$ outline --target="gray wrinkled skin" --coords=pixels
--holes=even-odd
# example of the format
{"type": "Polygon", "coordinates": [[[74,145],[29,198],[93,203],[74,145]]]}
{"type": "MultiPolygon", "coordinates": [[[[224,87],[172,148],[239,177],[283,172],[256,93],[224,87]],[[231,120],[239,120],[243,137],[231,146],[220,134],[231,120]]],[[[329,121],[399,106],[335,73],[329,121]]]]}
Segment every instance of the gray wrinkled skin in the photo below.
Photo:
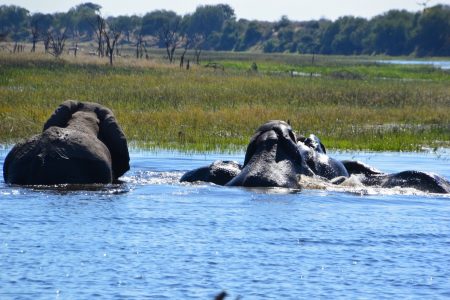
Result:
{"type": "Polygon", "coordinates": [[[347,170],[342,162],[328,156],[324,147],[319,138],[312,134],[309,137],[303,140],[299,140],[297,144],[300,150],[302,156],[308,166],[316,176],[319,176],[326,179],[331,180],[338,177],[349,177],[347,170]]]}
{"type": "Polygon", "coordinates": [[[361,174],[367,176],[383,174],[384,173],[370,166],[359,161],[349,160],[343,160],[342,162],[345,167],[350,175],[355,174],[361,174]]]}
{"type": "Polygon", "coordinates": [[[129,169],[129,154],[126,139],[113,114],[110,110],[96,103],[85,103],[69,100],[61,104],[44,125],[43,132],[15,145],[6,157],[3,170],[3,175],[6,183],[24,185],[82,184],[99,183],[113,183],[129,169]]]}
{"type": "Polygon", "coordinates": [[[271,187],[300,188],[299,175],[307,175],[311,171],[305,166],[296,143],[296,138],[290,126],[286,122],[280,121],[270,121],[259,128],[251,139],[246,152],[243,169],[239,174],[225,185],[230,186],[261,187],[271,187]]]}
{"type": "Polygon", "coordinates": [[[208,166],[195,169],[191,171],[187,172],[181,177],[180,182],[194,182],[198,181],[209,182],[219,185],[224,185],[240,173],[242,168],[240,164],[234,161],[223,161],[217,160],[208,166]]]}
{"type": "Polygon", "coordinates": [[[236,163],[218,161],[208,166],[196,169],[188,172],[182,176],[181,181],[193,182],[198,181],[212,182],[217,184],[231,186],[260,187],[273,187],[300,188],[299,179],[299,175],[313,175],[311,171],[302,159],[299,149],[296,143],[296,137],[288,123],[281,121],[269,121],[258,128],[251,139],[246,152],[244,163],[242,167],[236,163]]]}
{"type": "Polygon", "coordinates": [[[436,174],[427,172],[415,171],[410,170],[392,174],[384,173],[370,166],[358,161],[345,160],[343,163],[347,169],[350,175],[358,175],[362,183],[367,186],[373,186],[385,188],[401,187],[408,188],[414,188],[421,191],[433,193],[450,193],[450,183],[442,177],[436,174]]]}
{"type": "Polygon", "coordinates": [[[289,124],[282,121],[269,121],[258,128],[256,132],[252,137],[247,149],[242,169],[233,165],[233,172],[226,171],[228,162],[215,162],[209,166],[201,168],[188,172],[182,177],[182,181],[200,181],[213,182],[220,185],[254,187],[273,187],[300,188],[299,175],[314,176],[335,184],[342,184],[350,175],[357,175],[364,185],[386,188],[399,187],[407,187],[431,193],[450,193],[450,183],[439,175],[417,171],[406,171],[393,174],[387,174],[361,162],[349,160],[340,161],[330,157],[326,154],[326,150],[319,138],[314,135],[308,137],[296,136],[289,124]]]}

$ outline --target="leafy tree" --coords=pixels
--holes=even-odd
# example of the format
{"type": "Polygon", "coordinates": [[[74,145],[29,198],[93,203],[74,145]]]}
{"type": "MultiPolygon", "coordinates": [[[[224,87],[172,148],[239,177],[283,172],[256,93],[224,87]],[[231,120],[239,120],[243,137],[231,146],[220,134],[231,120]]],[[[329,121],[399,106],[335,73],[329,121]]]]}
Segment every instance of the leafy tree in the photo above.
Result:
{"type": "Polygon", "coordinates": [[[240,45],[242,50],[247,49],[254,45],[262,38],[263,34],[261,29],[257,21],[251,21],[248,25],[248,26],[245,32],[243,40],[241,45],[240,45]]]}
{"type": "Polygon", "coordinates": [[[124,16],[112,17],[108,18],[108,23],[112,25],[115,29],[120,31],[123,32],[123,33],[126,38],[127,42],[130,42],[130,38],[133,32],[134,31],[138,28],[140,23],[140,19],[138,16],[134,15],[132,16],[124,16]]]}
{"type": "Polygon", "coordinates": [[[280,45],[280,50],[284,52],[285,51],[295,52],[296,44],[294,41],[294,30],[290,26],[288,27],[284,27],[280,30],[278,32],[278,37],[280,45]]]}
{"type": "Polygon", "coordinates": [[[420,17],[415,39],[417,47],[416,51],[417,55],[422,56],[430,55],[435,56],[450,56],[450,6],[446,5],[437,5],[427,9],[426,8],[420,17]]]}
{"type": "Polygon", "coordinates": [[[24,8],[18,6],[12,5],[2,5],[0,8],[0,33],[4,34],[8,33],[15,41],[22,40],[28,36],[27,31],[27,25],[29,17],[29,11],[24,8]]]}
{"type": "Polygon", "coordinates": [[[301,22],[301,28],[295,32],[294,40],[298,43],[297,50],[301,53],[318,53],[320,50],[320,38],[323,28],[327,26],[332,21],[324,20],[314,21],[301,22]]]}
{"type": "Polygon", "coordinates": [[[321,47],[320,52],[323,54],[332,54],[333,50],[332,45],[335,38],[338,33],[339,33],[340,29],[339,24],[335,22],[330,22],[325,28],[321,36],[321,40],[320,41],[321,47]]]}
{"type": "Polygon", "coordinates": [[[374,18],[370,22],[371,32],[368,41],[367,50],[371,49],[371,52],[387,54],[388,55],[407,55],[413,51],[410,41],[415,17],[413,14],[404,10],[401,11],[397,10],[392,10],[382,15],[374,18]]]}
{"type": "Polygon", "coordinates": [[[353,54],[361,54],[363,50],[363,42],[364,38],[367,34],[367,20],[362,18],[357,18],[350,16],[340,18],[331,24],[326,30],[322,39],[322,53],[327,54],[342,54],[346,55],[353,54]]]}
{"type": "Polygon", "coordinates": [[[278,52],[280,48],[279,47],[279,43],[278,39],[276,39],[272,38],[265,42],[263,46],[263,51],[267,53],[278,52]]]}
{"type": "Polygon", "coordinates": [[[288,18],[286,15],[283,15],[279,21],[275,23],[274,28],[277,31],[283,28],[290,26],[292,23],[288,18]]]}
{"type": "Polygon", "coordinates": [[[195,11],[192,15],[190,27],[191,27],[191,31],[204,34],[206,38],[214,31],[221,31],[225,22],[231,20],[234,16],[234,11],[229,5],[223,4],[217,5],[210,5],[198,6],[195,11]]]}
{"type": "Polygon", "coordinates": [[[165,46],[169,62],[172,62],[174,57],[174,53],[178,45],[181,21],[181,17],[172,11],[162,10],[158,10],[147,14],[143,17],[142,24],[142,33],[152,35],[158,37],[160,44],[165,46]]]}
{"type": "Polygon", "coordinates": [[[230,51],[233,50],[239,39],[239,28],[234,20],[230,20],[225,23],[220,39],[220,40],[216,48],[218,50],[226,51],[230,51]]]}
{"type": "MultiPolygon", "coordinates": [[[[371,54],[404,55],[415,54],[421,56],[431,55],[450,56],[450,5],[437,5],[427,8],[420,12],[413,13],[402,10],[392,10],[368,20],[350,16],[340,18],[333,22],[325,19],[303,22],[289,20],[287,16],[282,16],[277,22],[250,21],[244,19],[236,20],[234,10],[227,4],[198,6],[194,12],[183,17],[179,16],[173,11],[159,10],[148,13],[143,16],[120,16],[108,18],[107,22],[123,35],[129,44],[133,38],[136,42],[136,55],[141,58],[148,44],[166,48],[168,59],[172,61],[176,47],[184,46],[184,55],[188,49],[193,49],[198,60],[202,49],[241,51],[253,48],[261,48],[266,52],[291,52],[333,54],[371,54]]],[[[41,13],[30,14],[26,9],[13,5],[0,5],[0,39],[5,40],[9,37],[17,42],[31,40],[34,45],[40,40],[44,40],[47,50],[51,34],[55,42],[59,37],[69,36],[77,41],[81,38],[87,41],[94,39],[98,40],[100,56],[104,53],[106,24],[99,20],[104,20],[100,15],[101,6],[91,2],[85,2],[72,8],[67,12],[46,15],[41,13]]],[[[115,34],[110,34],[110,42],[114,40],[115,34]]]]}
{"type": "Polygon", "coordinates": [[[187,31],[188,31],[190,35],[202,35],[207,43],[207,48],[212,48],[220,43],[219,35],[213,33],[217,32],[221,32],[227,22],[234,20],[234,11],[229,5],[223,4],[217,5],[210,5],[198,6],[195,11],[190,17],[187,31]]]}
{"type": "Polygon", "coordinates": [[[77,11],[78,10],[83,9],[88,9],[95,12],[99,12],[101,10],[102,6],[91,2],[87,2],[76,6],[77,11]]]}
{"type": "Polygon", "coordinates": [[[70,15],[71,29],[73,35],[77,35],[85,36],[91,40],[95,33],[95,26],[92,25],[96,23],[97,14],[100,14],[101,6],[93,3],[88,2],[78,5],[73,8],[69,10],[68,14],[70,15]]]}
{"type": "Polygon", "coordinates": [[[48,14],[38,13],[34,13],[30,18],[30,30],[32,37],[32,47],[31,52],[35,52],[36,47],[36,43],[42,38],[45,38],[46,34],[49,30],[52,24],[53,19],[52,15],[48,14]]]}

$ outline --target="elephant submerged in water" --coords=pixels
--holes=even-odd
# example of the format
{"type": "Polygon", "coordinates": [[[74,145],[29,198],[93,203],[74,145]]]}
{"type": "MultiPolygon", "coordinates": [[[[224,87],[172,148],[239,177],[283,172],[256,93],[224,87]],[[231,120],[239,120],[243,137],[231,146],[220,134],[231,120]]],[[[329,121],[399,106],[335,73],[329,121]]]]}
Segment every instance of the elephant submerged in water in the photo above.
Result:
{"type": "Polygon", "coordinates": [[[3,169],[4,182],[11,184],[30,185],[112,183],[117,181],[119,177],[129,170],[129,155],[126,137],[117,122],[111,110],[95,103],[67,100],[60,105],[44,125],[43,132],[15,145],[5,158],[3,169]]]}
{"type": "Polygon", "coordinates": [[[300,188],[298,177],[303,174],[308,175],[312,175],[302,159],[299,149],[296,144],[296,138],[290,126],[286,123],[282,121],[271,121],[259,127],[251,139],[247,149],[243,166],[235,162],[230,162],[216,161],[209,166],[193,170],[184,174],[180,180],[189,182],[198,181],[206,181],[229,186],[300,188]]]}
{"type": "Polygon", "coordinates": [[[316,136],[312,135],[308,137],[298,136],[294,133],[290,125],[283,121],[269,121],[258,128],[256,132],[251,139],[246,152],[243,166],[236,162],[224,161],[215,161],[211,165],[186,172],[179,181],[186,182],[202,181],[229,186],[260,187],[267,187],[302,188],[301,176],[316,177],[335,184],[340,184],[352,175],[358,176],[363,184],[369,186],[377,186],[385,188],[398,187],[409,187],[428,192],[437,193],[450,193],[450,183],[445,179],[435,174],[417,171],[408,171],[392,174],[386,174],[360,162],[351,160],[341,161],[327,156],[325,147],[316,136]]]}

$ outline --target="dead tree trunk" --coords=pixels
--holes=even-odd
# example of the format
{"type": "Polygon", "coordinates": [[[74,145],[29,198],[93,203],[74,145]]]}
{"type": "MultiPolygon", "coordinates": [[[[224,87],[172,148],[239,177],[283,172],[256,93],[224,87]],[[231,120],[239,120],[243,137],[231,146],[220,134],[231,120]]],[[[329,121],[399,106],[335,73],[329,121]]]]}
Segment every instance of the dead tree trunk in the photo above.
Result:
{"type": "Polygon", "coordinates": [[[91,25],[94,29],[97,39],[97,45],[98,43],[97,52],[99,57],[103,57],[105,53],[104,44],[103,38],[106,24],[105,25],[105,20],[100,15],[96,15],[96,17],[95,22],[90,23],[91,25]]]}
{"type": "Polygon", "coordinates": [[[39,39],[39,32],[37,28],[33,27],[31,30],[32,36],[32,45],[31,52],[35,53],[34,52],[36,51],[36,45],[39,39]]]}
{"type": "Polygon", "coordinates": [[[115,48],[117,45],[118,40],[121,34],[120,32],[115,32],[117,31],[112,30],[109,32],[108,33],[105,29],[104,34],[105,39],[107,46],[107,52],[109,57],[110,65],[111,66],[113,66],[113,62],[114,52],[115,48]]]}
{"type": "Polygon", "coordinates": [[[180,57],[180,68],[183,68],[184,66],[184,62],[185,56],[190,45],[190,41],[189,38],[186,38],[185,40],[183,52],[180,57]]]}
{"type": "Polygon", "coordinates": [[[179,42],[179,35],[178,31],[179,27],[179,21],[178,21],[174,24],[164,26],[160,29],[159,33],[159,37],[160,41],[164,41],[163,42],[166,47],[166,51],[169,62],[172,63],[174,58],[174,54],[179,42]]]}
{"type": "Polygon", "coordinates": [[[66,35],[66,29],[62,32],[56,31],[52,32],[48,32],[49,47],[50,51],[47,53],[49,53],[57,58],[59,58],[62,53],[63,53],[67,36],[66,35]]]}
{"type": "Polygon", "coordinates": [[[49,51],[50,41],[49,35],[47,35],[44,39],[44,49],[46,55],[49,51]]]}
{"type": "Polygon", "coordinates": [[[194,49],[194,55],[196,60],[196,64],[199,65],[200,63],[200,57],[202,50],[201,48],[196,48],[198,49],[194,49]]]}
{"type": "Polygon", "coordinates": [[[136,59],[142,58],[145,48],[145,43],[144,43],[142,35],[139,34],[137,37],[136,46],[136,59]]]}
{"type": "Polygon", "coordinates": [[[196,34],[193,38],[193,42],[195,60],[197,65],[201,64],[200,63],[200,56],[202,51],[202,47],[205,39],[203,35],[199,34],[196,34]]]}

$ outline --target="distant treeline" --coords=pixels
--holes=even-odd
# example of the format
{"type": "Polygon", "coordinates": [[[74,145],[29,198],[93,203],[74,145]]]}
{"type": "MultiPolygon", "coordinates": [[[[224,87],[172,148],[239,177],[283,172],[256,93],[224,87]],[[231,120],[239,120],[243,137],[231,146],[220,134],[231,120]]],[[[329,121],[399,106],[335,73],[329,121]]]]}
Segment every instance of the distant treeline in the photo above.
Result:
{"type": "Polygon", "coordinates": [[[195,12],[181,16],[172,11],[156,10],[142,15],[122,16],[102,18],[100,5],[88,2],[75,6],[65,13],[44,14],[40,13],[30,13],[27,9],[12,5],[0,5],[0,41],[47,43],[56,31],[62,37],[79,42],[95,41],[99,45],[97,51],[102,51],[102,32],[111,31],[117,39],[117,44],[126,44],[136,46],[136,55],[141,57],[148,47],[157,47],[166,48],[169,59],[176,49],[186,50],[193,49],[199,56],[200,50],[241,51],[257,50],[269,53],[274,52],[307,53],[350,55],[367,54],[434,56],[450,56],[450,5],[436,5],[415,13],[404,10],[393,10],[369,19],[350,16],[341,17],[335,21],[324,19],[309,21],[293,21],[284,16],[278,21],[274,22],[240,19],[236,18],[233,8],[226,4],[198,6],[195,12]]]}

